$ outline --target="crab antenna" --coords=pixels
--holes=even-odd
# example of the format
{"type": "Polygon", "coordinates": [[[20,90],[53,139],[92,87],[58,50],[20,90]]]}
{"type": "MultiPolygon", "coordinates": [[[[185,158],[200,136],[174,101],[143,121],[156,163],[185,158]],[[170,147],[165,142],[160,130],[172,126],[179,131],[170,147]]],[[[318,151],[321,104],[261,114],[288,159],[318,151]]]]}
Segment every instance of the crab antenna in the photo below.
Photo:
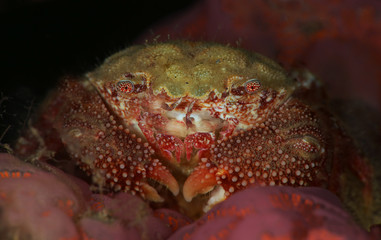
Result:
{"type": "Polygon", "coordinates": [[[190,116],[192,112],[194,104],[195,104],[195,101],[192,101],[189,105],[187,109],[186,115],[185,117],[185,121],[187,128],[189,128],[193,125],[192,120],[190,116]]]}
{"type": "Polygon", "coordinates": [[[171,111],[175,109],[182,101],[182,97],[175,102],[169,106],[168,104],[164,103],[162,104],[162,108],[168,111],[171,111]]]}

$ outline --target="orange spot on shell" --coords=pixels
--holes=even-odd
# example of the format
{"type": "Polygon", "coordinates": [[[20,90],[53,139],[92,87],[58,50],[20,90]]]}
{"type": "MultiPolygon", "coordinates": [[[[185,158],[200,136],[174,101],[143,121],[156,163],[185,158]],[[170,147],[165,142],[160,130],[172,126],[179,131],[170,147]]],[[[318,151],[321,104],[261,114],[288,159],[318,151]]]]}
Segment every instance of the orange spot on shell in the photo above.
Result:
{"type": "Polygon", "coordinates": [[[3,199],[4,200],[8,198],[7,194],[4,192],[0,192],[0,199],[3,199]]]}
{"type": "Polygon", "coordinates": [[[41,217],[46,217],[50,216],[51,212],[52,211],[45,211],[41,213],[41,217]]]}
{"type": "Polygon", "coordinates": [[[174,232],[178,229],[186,225],[190,224],[190,222],[186,220],[181,218],[177,218],[176,216],[172,216],[162,212],[155,212],[154,215],[162,220],[171,227],[172,232],[174,232]]]}
{"type": "Polygon", "coordinates": [[[183,236],[183,240],[187,240],[191,239],[191,234],[187,233],[183,236]]]}
{"type": "Polygon", "coordinates": [[[0,178],[26,178],[31,176],[31,173],[29,172],[24,172],[15,170],[11,171],[5,170],[0,172],[0,178]]]}
{"type": "Polygon", "coordinates": [[[74,215],[73,207],[74,203],[72,200],[68,199],[66,201],[62,200],[58,200],[58,207],[65,212],[68,216],[73,217],[74,215]]]}
{"type": "Polygon", "coordinates": [[[3,178],[9,178],[9,172],[7,171],[3,171],[1,172],[0,173],[0,177],[3,178]]]}
{"type": "Polygon", "coordinates": [[[24,174],[23,172],[23,177],[26,178],[30,177],[33,175],[29,172],[25,172],[24,174]]]}
{"type": "Polygon", "coordinates": [[[105,206],[103,202],[97,201],[98,202],[94,202],[91,206],[91,209],[94,211],[101,211],[105,206]]]}
{"type": "Polygon", "coordinates": [[[286,235],[280,236],[273,236],[267,233],[266,233],[262,235],[260,239],[261,240],[289,240],[293,239],[291,237],[286,235]]]}
{"type": "Polygon", "coordinates": [[[178,225],[178,220],[170,216],[167,218],[167,219],[170,226],[171,226],[172,230],[172,231],[176,231],[178,229],[179,223],[178,225]]]}
{"type": "Polygon", "coordinates": [[[294,206],[298,206],[299,205],[301,200],[301,196],[297,194],[292,194],[291,196],[292,202],[294,206]]]}
{"type": "Polygon", "coordinates": [[[12,178],[20,178],[21,177],[21,173],[18,171],[16,172],[12,172],[11,174],[12,178]]]}

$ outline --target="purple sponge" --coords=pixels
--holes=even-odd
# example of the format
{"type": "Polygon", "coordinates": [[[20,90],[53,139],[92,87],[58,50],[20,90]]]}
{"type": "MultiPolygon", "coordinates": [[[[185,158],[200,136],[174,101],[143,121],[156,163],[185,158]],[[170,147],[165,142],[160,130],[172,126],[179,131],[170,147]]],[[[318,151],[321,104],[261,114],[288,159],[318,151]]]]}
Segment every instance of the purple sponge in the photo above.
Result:
{"type": "Polygon", "coordinates": [[[10,155],[6,154],[0,154],[0,213],[1,231],[4,235],[4,239],[13,239],[17,237],[21,239],[68,239],[78,237],[78,232],[73,220],[78,217],[81,212],[85,210],[85,200],[79,191],[74,190],[75,186],[71,187],[67,184],[73,181],[69,178],[65,178],[64,175],[57,177],[51,173],[45,172],[29,164],[22,162],[10,155]]]}
{"type": "Polygon", "coordinates": [[[94,194],[91,205],[93,213],[90,215],[80,220],[80,225],[84,232],[89,238],[98,240],[109,239],[129,239],[133,240],[146,239],[167,239],[172,232],[170,226],[160,219],[154,216],[153,210],[149,208],[148,204],[140,198],[127,193],[120,193],[112,198],[104,195],[98,195],[94,194]]]}
{"type": "Polygon", "coordinates": [[[369,234],[362,229],[352,220],[350,215],[343,209],[337,197],[330,192],[320,188],[307,187],[303,188],[281,187],[253,187],[237,193],[232,196],[225,201],[217,205],[200,219],[190,225],[184,227],[171,236],[171,240],[180,239],[266,239],[291,239],[351,239],[355,240],[370,239],[369,234]]]}

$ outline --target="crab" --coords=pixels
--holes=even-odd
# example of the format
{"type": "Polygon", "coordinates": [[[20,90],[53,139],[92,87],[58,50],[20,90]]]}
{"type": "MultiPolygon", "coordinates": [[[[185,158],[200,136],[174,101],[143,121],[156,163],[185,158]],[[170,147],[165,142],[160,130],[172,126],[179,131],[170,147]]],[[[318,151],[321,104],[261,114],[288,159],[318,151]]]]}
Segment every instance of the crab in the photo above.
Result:
{"type": "Polygon", "coordinates": [[[161,203],[181,211],[195,219],[215,205],[231,195],[252,185],[322,186],[334,189],[338,184],[332,173],[341,169],[335,158],[335,141],[331,131],[340,131],[331,117],[324,108],[320,89],[320,83],[307,71],[295,71],[289,74],[278,64],[260,54],[250,53],[240,49],[213,43],[179,41],[132,46],[109,57],[101,66],[81,77],[67,77],[42,106],[40,114],[26,134],[17,141],[16,154],[25,159],[38,149],[41,154],[34,155],[40,162],[52,159],[62,159],[75,164],[91,177],[90,181],[112,192],[127,192],[157,204],[161,203]],[[54,157],[40,152],[55,152],[54,157]]]}

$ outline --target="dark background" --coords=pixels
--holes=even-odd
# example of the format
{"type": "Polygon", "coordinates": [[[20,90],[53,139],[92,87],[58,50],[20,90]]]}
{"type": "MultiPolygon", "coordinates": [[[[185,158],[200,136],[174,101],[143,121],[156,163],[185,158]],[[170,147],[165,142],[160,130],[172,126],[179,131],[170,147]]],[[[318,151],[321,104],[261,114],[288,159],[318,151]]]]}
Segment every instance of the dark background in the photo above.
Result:
{"type": "Polygon", "coordinates": [[[168,2],[155,0],[125,1],[114,0],[110,1],[65,1],[61,0],[33,1],[24,1],[10,0],[8,1],[0,1],[0,53],[1,57],[0,68],[1,77],[0,98],[0,144],[12,143],[20,132],[26,126],[27,121],[46,95],[49,90],[55,87],[62,76],[69,75],[80,75],[94,68],[102,62],[104,58],[121,49],[132,44],[135,38],[159,21],[167,17],[180,12],[193,4],[195,0],[187,0],[168,2]]]}

